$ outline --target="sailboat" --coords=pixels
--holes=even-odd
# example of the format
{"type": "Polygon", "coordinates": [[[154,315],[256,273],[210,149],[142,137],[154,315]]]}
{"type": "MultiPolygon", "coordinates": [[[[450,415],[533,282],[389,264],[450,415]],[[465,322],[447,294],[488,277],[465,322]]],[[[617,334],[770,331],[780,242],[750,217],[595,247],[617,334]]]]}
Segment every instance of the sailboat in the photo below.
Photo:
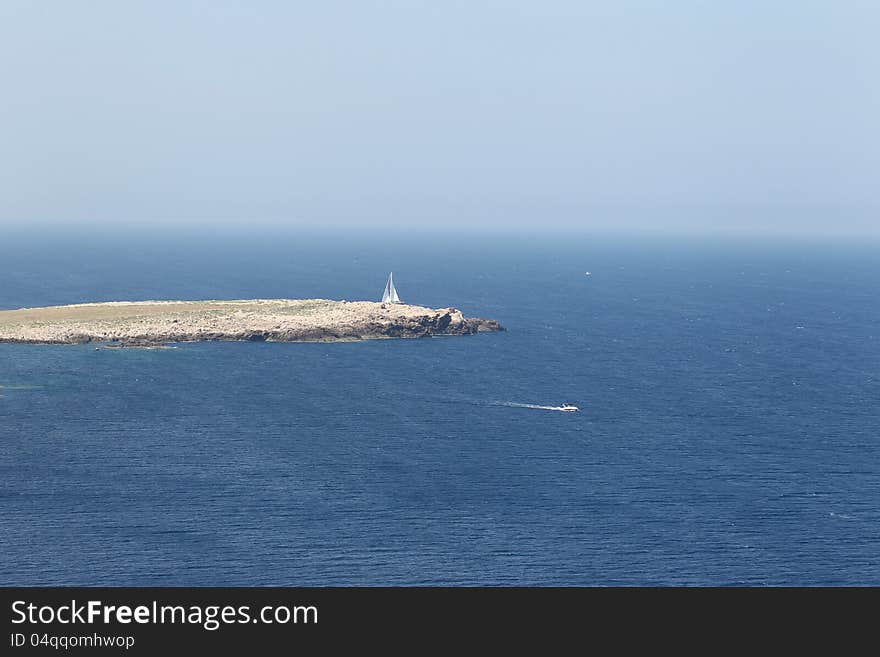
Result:
{"type": "Polygon", "coordinates": [[[389,276],[383,294],[381,302],[384,303],[390,303],[399,304],[403,303],[399,297],[393,282],[393,272],[389,274],[389,276]]]}

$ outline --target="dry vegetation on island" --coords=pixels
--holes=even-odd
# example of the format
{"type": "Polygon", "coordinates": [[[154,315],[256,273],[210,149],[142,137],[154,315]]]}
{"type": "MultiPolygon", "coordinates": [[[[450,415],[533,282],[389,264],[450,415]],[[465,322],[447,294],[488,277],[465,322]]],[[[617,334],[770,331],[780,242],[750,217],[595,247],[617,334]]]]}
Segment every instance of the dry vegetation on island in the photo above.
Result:
{"type": "Polygon", "coordinates": [[[256,299],[249,300],[107,302],[0,311],[0,342],[59,344],[74,344],[92,342],[118,342],[124,345],[143,346],[175,342],[216,340],[300,342],[305,341],[342,341],[383,338],[470,334],[478,332],[503,330],[497,321],[466,317],[456,308],[433,309],[420,306],[359,301],[352,302],[317,299],[256,299]]]}

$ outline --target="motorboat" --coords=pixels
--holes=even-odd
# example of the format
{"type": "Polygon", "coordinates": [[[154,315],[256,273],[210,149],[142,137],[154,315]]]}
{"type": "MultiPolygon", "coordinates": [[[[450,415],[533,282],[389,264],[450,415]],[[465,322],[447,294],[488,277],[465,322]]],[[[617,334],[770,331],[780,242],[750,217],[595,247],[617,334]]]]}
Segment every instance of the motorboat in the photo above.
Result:
{"type": "Polygon", "coordinates": [[[575,405],[571,404],[565,403],[560,408],[561,411],[568,412],[577,412],[579,411],[579,407],[575,405]]]}

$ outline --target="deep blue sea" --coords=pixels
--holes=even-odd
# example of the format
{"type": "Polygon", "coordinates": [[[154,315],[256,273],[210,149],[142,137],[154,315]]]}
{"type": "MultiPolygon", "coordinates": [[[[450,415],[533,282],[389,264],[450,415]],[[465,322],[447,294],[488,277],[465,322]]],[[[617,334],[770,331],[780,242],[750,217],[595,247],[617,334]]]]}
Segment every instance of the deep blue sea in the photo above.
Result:
{"type": "Polygon", "coordinates": [[[0,244],[0,309],[106,300],[305,297],[376,299],[391,269],[403,300],[498,319],[509,331],[475,336],[330,344],[202,343],[165,350],[95,350],[94,346],[0,345],[0,585],[737,585],[880,584],[880,243],[839,240],[650,238],[588,236],[403,235],[239,232],[9,233],[0,244]],[[576,402],[580,414],[527,407],[576,402]]]}

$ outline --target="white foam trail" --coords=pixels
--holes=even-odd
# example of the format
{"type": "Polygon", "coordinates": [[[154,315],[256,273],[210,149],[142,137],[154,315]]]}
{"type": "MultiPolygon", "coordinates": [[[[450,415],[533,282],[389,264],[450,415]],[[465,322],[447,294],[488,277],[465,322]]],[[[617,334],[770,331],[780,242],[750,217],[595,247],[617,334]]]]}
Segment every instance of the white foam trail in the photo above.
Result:
{"type": "Polygon", "coordinates": [[[541,410],[564,411],[564,408],[560,406],[550,406],[531,404],[520,403],[507,401],[508,402],[498,402],[498,405],[520,408],[525,408],[541,410]]]}

